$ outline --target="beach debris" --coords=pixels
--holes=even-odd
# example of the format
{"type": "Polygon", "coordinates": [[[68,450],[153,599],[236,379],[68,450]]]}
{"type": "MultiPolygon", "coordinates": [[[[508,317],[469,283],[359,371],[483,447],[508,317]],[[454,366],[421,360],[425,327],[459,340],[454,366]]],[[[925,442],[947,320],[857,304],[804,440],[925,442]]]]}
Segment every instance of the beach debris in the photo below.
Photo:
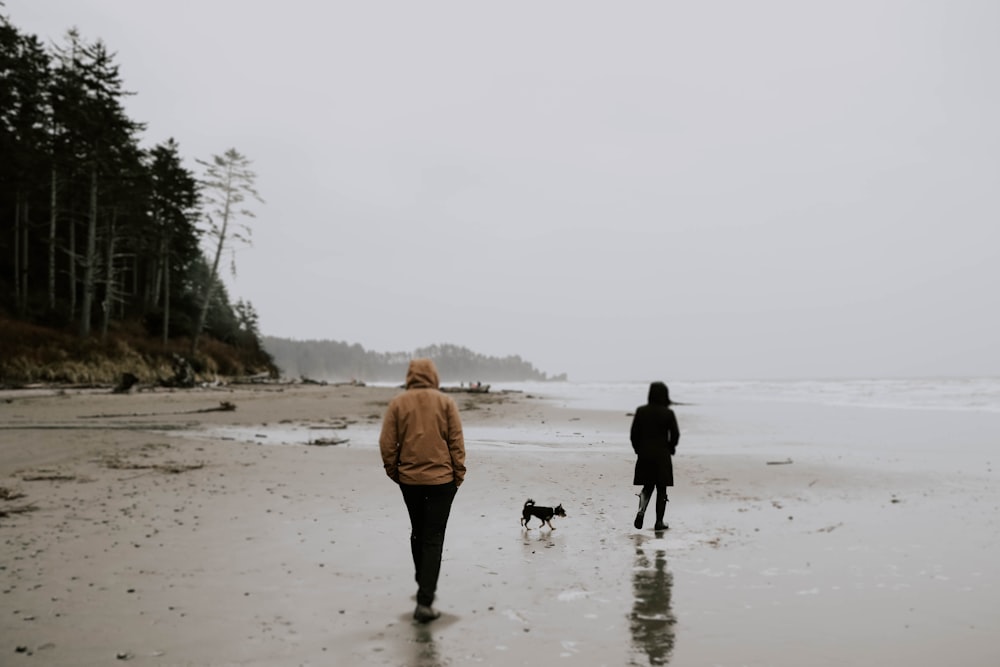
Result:
{"type": "Polygon", "coordinates": [[[791,458],[781,461],[767,461],[766,464],[769,465],[785,465],[792,464],[793,462],[791,458]]]}
{"type": "Polygon", "coordinates": [[[202,462],[187,464],[171,462],[165,463],[154,465],[154,469],[159,472],[170,474],[177,474],[184,472],[201,469],[206,465],[202,462]]]}
{"type": "Polygon", "coordinates": [[[333,417],[323,423],[313,424],[309,424],[307,428],[314,430],[322,430],[333,429],[340,430],[347,429],[349,425],[356,422],[356,420],[344,417],[333,417]]]}
{"type": "Polygon", "coordinates": [[[139,382],[139,377],[130,372],[123,372],[117,385],[113,388],[112,393],[118,394],[131,393],[132,388],[139,382]]]}
{"type": "Polygon", "coordinates": [[[311,439],[305,444],[312,446],[333,446],[343,444],[349,442],[348,438],[323,437],[315,439],[311,439]]]}
{"type": "Polygon", "coordinates": [[[218,406],[213,407],[190,410],[166,412],[147,412],[141,413],[137,412],[127,413],[102,413],[87,415],[80,415],[79,418],[86,419],[97,419],[158,416],[171,415],[196,414],[215,412],[230,412],[236,410],[236,405],[229,401],[221,401],[218,406]]]}
{"type": "Polygon", "coordinates": [[[207,408],[191,411],[191,413],[223,412],[236,411],[236,405],[229,401],[221,401],[218,407],[207,408]]]}
{"type": "Polygon", "coordinates": [[[173,352],[171,361],[173,374],[170,378],[160,380],[159,384],[164,387],[187,388],[193,388],[196,382],[195,373],[193,368],[188,360],[173,352]]]}
{"type": "Polygon", "coordinates": [[[23,481],[71,481],[76,479],[77,475],[45,470],[38,470],[40,471],[22,473],[20,479],[23,481]]]}
{"type": "Polygon", "coordinates": [[[844,525],[842,521],[839,523],[835,524],[822,528],[818,529],[817,532],[829,533],[838,528],[844,525]]]}
{"type": "Polygon", "coordinates": [[[351,386],[352,387],[365,387],[366,383],[363,381],[351,378],[353,379],[348,381],[334,382],[332,386],[337,387],[351,386]]]}
{"type": "Polygon", "coordinates": [[[24,497],[24,493],[18,490],[5,487],[0,487],[0,500],[4,501],[8,501],[18,499],[24,497]]]}
{"type": "Polygon", "coordinates": [[[38,509],[34,503],[29,504],[0,508],[0,518],[4,518],[14,514],[19,514],[34,511],[38,509]]]}
{"type": "Polygon", "coordinates": [[[463,384],[458,387],[452,386],[444,386],[440,387],[440,391],[447,393],[474,393],[478,394],[483,393],[488,393],[490,389],[490,385],[476,382],[468,385],[463,384]]]}
{"type": "Polygon", "coordinates": [[[245,375],[233,378],[229,383],[238,385],[245,384],[279,384],[271,376],[270,372],[265,371],[260,373],[245,375]]]}
{"type": "Polygon", "coordinates": [[[158,463],[140,463],[128,460],[118,455],[112,455],[104,457],[101,461],[101,464],[110,469],[123,470],[144,470],[160,472],[168,474],[176,474],[205,467],[205,463],[201,462],[188,464],[169,461],[158,463]]]}
{"type": "Polygon", "coordinates": [[[149,469],[154,466],[150,464],[137,463],[126,459],[116,454],[103,457],[99,463],[108,469],[123,470],[149,469]]]}

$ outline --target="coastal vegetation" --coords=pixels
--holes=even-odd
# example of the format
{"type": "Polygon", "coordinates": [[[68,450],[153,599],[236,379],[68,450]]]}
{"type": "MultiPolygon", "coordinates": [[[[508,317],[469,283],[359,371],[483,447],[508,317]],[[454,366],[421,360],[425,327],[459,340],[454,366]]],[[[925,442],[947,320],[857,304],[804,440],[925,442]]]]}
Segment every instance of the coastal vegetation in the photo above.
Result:
{"type": "Polygon", "coordinates": [[[285,375],[325,381],[384,381],[401,382],[405,376],[409,360],[415,357],[425,357],[433,359],[443,382],[485,382],[566,380],[565,374],[549,376],[518,356],[495,357],[483,355],[457,345],[445,344],[423,347],[410,352],[379,352],[367,350],[360,345],[331,340],[296,340],[266,336],[262,340],[265,347],[285,375]]]}
{"type": "Polygon", "coordinates": [[[231,303],[218,274],[219,256],[231,241],[248,237],[236,218],[247,215],[240,202],[249,195],[257,199],[248,160],[233,149],[202,163],[206,171],[202,178],[184,166],[178,143],[171,138],[151,148],[140,145],[144,124],[128,116],[123,102],[128,96],[113,54],[102,41],[87,42],[76,30],[68,30],[62,43],[48,47],[0,15],[0,203],[0,382],[115,381],[114,374],[123,369],[143,378],[182,353],[197,372],[231,374],[276,372],[260,343],[255,310],[250,302],[231,303]],[[214,244],[214,261],[209,263],[201,246],[203,238],[214,244]]]}
{"type": "Polygon", "coordinates": [[[101,40],[88,41],[75,30],[67,31],[61,44],[47,46],[0,16],[0,387],[34,383],[116,384],[127,374],[143,384],[175,381],[179,363],[201,382],[233,376],[308,377],[327,380],[401,380],[411,356],[433,357],[443,377],[456,381],[553,380],[519,357],[491,358],[454,345],[437,345],[405,353],[380,353],[337,341],[298,341],[261,337],[258,314],[251,302],[231,301],[220,275],[220,258],[251,238],[252,202],[260,202],[250,160],[235,149],[196,162],[202,173],[187,168],[178,143],[172,138],[149,148],[142,145],[143,123],[128,116],[124,102],[129,97],[113,54],[101,40]]]}

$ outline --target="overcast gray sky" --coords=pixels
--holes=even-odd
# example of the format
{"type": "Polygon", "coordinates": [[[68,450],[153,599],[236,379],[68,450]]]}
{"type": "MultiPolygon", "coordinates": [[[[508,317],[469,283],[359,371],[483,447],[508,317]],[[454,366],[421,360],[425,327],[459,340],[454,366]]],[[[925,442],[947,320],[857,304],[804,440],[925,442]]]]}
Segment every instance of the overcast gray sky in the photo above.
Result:
{"type": "Polygon", "coordinates": [[[1000,2],[959,0],[717,1],[533,1],[91,0],[6,0],[5,12],[20,29],[57,42],[71,25],[117,52],[132,118],[147,123],[145,146],[174,136],[189,164],[234,147],[253,160],[265,205],[256,206],[253,247],[239,250],[230,296],[254,303],[265,335],[344,340],[378,351],[404,351],[447,341],[490,355],[519,354],[542,370],[584,380],[1000,375],[1000,38],[1000,2]]]}

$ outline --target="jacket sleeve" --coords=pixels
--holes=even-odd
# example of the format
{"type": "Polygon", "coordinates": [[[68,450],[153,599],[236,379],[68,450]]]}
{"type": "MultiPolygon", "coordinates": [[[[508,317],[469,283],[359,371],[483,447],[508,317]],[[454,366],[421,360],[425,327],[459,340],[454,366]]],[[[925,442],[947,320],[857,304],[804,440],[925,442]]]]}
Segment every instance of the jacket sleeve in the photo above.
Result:
{"type": "Polygon", "coordinates": [[[671,409],[670,414],[670,434],[669,445],[671,456],[676,452],[676,448],[680,438],[680,433],[678,424],[675,413],[671,409]]]}
{"type": "Polygon", "coordinates": [[[638,455],[638,434],[639,412],[637,410],[633,418],[630,430],[630,441],[634,452],[638,455]]]}
{"type": "Polygon", "coordinates": [[[466,473],[464,437],[461,420],[457,406],[454,401],[449,399],[447,411],[448,429],[448,447],[450,454],[456,488],[463,483],[466,473]]]}
{"type": "Polygon", "coordinates": [[[386,473],[389,478],[398,483],[399,479],[398,467],[399,459],[399,440],[395,406],[390,404],[384,416],[379,441],[380,451],[386,473]]]}

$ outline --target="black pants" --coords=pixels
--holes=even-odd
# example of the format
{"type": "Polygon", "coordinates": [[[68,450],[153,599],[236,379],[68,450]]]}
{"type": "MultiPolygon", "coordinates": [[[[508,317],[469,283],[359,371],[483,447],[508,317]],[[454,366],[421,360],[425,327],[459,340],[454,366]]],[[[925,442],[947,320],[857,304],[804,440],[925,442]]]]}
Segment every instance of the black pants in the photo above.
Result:
{"type": "Polygon", "coordinates": [[[657,484],[647,484],[643,486],[642,494],[648,498],[651,498],[655,488],[657,499],[664,499],[663,503],[668,499],[667,490],[667,484],[655,483],[657,484]]]}
{"type": "Polygon", "coordinates": [[[456,485],[452,482],[440,485],[400,485],[411,523],[411,533],[410,542],[415,571],[415,578],[418,585],[417,604],[429,606],[433,603],[440,571],[445,531],[452,503],[457,491],[456,485]]]}

